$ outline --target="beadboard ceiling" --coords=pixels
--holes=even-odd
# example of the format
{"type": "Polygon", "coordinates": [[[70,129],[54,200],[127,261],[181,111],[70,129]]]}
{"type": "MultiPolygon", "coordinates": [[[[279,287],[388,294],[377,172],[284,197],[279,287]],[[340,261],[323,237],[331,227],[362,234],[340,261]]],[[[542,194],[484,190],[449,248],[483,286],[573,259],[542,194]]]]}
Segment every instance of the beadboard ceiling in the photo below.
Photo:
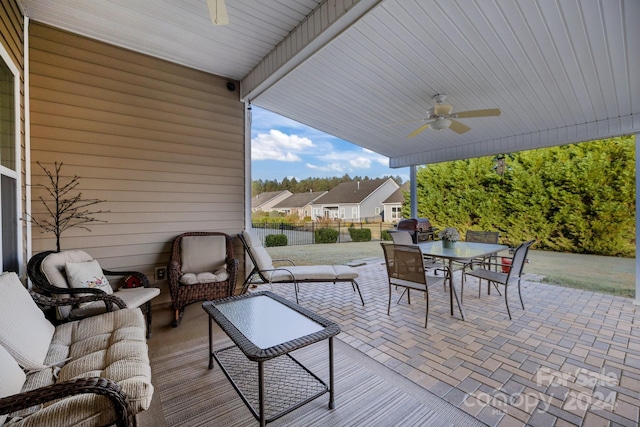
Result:
{"type": "Polygon", "coordinates": [[[26,16],[37,21],[242,82],[241,96],[247,101],[389,157],[392,168],[523,150],[640,132],[640,0],[284,0],[226,0],[230,23],[226,26],[211,25],[205,0],[21,0],[26,16]],[[423,123],[392,124],[421,118],[433,104],[432,96],[444,93],[455,111],[491,108],[501,108],[500,117],[459,119],[472,130],[460,135],[450,130],[426,130],[414,138],[405,137],[423,123]]]}

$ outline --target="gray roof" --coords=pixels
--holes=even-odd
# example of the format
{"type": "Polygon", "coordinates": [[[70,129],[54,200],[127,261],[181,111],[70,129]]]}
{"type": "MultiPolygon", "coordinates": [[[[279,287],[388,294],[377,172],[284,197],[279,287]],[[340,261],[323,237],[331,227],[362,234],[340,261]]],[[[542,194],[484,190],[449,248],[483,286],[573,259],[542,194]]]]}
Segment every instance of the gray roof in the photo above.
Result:
{"type": "Polygon", "coordinates": [[[360,203],[381,186],[389,179],[375,179],[373,180],[367,180],[341,183],[326,194],[317,199],[315,203],[319,204],[340,203],[360,203]]]}
{"type": "Polygon", "coordinates": [[[274,209],[287,208],[301,208],[307,205],[312,202],[319,197],[327,193],[327,191],[322,191],[320,192],[314,192],[296,193],[279,203],[273,206],[274,209]]]}
{"type": "Polygon", "coordinates": [[[401,186],[393,193],[386,199],[381,203],[385,204],[396,203],[400,203],[400,204],[404,203],[405,199],[404,193],[409,191],[410,190],[409,186],[409,182],[406,182],[401,186]]]}
{"type": "Polygon", "coordinates": [[[278,196],[288,190],[280,190],[282,191],[267,192],[261,193],[251,198],[251,207],[252,209],[262,205],[272,199],[278,196]]]}

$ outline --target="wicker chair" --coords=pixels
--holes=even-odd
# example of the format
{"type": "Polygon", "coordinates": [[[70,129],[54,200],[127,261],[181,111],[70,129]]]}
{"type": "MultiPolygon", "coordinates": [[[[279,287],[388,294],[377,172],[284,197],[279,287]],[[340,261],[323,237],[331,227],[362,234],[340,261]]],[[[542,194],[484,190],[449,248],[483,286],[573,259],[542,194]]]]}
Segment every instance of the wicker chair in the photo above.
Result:
{"type": "Polygon", "coordinates": [[[237,279],[239,260],[234,258],[233,247],[233,241],[229,235],[219,232],[188,232],[177,236],[173,242],[170,261],[168,268],[169,287],[175,316],[172,326],[177,327],[182,319],[185,307],[190,304],[196,302],[225,298],[233,295],[237,279]]]}
{"type": "MultiPolygon", "coordinates": [[[[151,300],[160,294],[160,289],[150,287],[150,282],[144,274],[136,271],[114,271],[100,268],[104,276],[127,278],[132,278],[139,286],[129,289],[124,286],[124,280],[118,281],[110,281],[110,286],[116,291],[112,295],[114,299],[104,298],[92,303],[62,304],[58,305],[55,315],[48,316],[49,320],[57,323],[78,320],[111,311],[118,308],[140,308],[146,319],[147,329],[147,338],[151,338],[151,325],[152,319],[151,300]]],[[[36,254],[29,260],[27,268],[29,277],[34,286],[34,290],[46,296],[53,296],[57,298],[65,298],[69,296],[104,294],[103,290],[96,288],[74,288],[70,284],[65,271],[66,262],[89,262],[94,260],[88,253],[78,250],[56,252],[52,251],[47,251],[36,254]]]]}

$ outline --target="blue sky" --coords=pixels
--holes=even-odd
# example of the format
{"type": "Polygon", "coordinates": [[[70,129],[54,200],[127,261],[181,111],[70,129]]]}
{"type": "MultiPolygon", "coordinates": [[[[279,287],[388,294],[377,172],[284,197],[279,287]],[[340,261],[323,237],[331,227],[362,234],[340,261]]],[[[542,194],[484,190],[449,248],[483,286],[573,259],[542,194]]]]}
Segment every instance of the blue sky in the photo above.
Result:
{"type": "Polygon", "coordinates": [[[252,149],[252,180],[281,180],[286,177],[290,179],[295,177],[297,181],[310,177],[340,177],[344,175],[374,178],[386,176],[402,176],[403,182],[409,180],[409,168],[392,169],[388,167],[388,158],[281,116],[252,105],[252,127],[251,131],[252,149]]]}

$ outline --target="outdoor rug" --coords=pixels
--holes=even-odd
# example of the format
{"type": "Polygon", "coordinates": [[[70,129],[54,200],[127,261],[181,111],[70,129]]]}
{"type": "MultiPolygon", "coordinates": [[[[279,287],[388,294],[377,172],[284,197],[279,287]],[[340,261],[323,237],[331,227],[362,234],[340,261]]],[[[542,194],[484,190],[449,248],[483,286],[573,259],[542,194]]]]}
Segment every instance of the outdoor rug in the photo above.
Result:
{"type": "MultiPolygon", "coordinates": [[[[334,339],[335,389],[335,409],[328,410],[329,393],[323,395],[268,425],[272,426],[474,426],[485,425],[464,412],[338,339],[334,339]]],[[[208,345],[200,342],[171,354],[152,358],[153,380],[155,387],[154,399],[160,399],[163,415],[167,426],[245,426],[258,424],[216,362],[212,370],[208,369],[208,345]]],[[[326,340],[295,351],[292,355],[328,384],[328,345],[326,340]]],[[[219,349],[231,342],[220,341],[214,344],[214,349],[219,349]]]]}

